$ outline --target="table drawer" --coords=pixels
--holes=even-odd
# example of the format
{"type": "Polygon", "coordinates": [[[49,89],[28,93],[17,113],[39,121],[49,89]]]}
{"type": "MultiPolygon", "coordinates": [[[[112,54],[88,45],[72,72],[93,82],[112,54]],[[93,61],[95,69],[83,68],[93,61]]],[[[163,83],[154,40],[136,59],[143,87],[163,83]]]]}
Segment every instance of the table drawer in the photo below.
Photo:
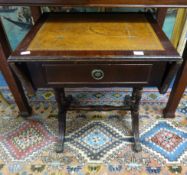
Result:
{"type": "Polygon", "coordinates": [[[152,68],[152,64],[116,64],[118,65],[112,64],[98,64],[94,65],[86,64],[52,64],[42,64],[43,73],[45,80],[48,85],[70,84],[83,84],[81,83],[91,84],[100,83],[98,84],[109,83],[121,83],[130,84],[134,83],[143,84],[148,84],[150,77],[152,68]]]}

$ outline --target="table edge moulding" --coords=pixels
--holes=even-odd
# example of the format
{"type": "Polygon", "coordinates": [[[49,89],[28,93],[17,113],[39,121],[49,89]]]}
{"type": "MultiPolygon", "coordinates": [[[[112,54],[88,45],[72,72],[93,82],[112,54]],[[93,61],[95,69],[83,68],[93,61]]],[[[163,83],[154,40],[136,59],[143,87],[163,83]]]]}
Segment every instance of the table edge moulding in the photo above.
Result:
{"type": "Polygon", "coordinates": [[[30,6],[57,6],[82,7],[187,7],[187,1],[185,0],[67,0],[69,1],[65,0],[0,0],[0,5],[11,5],[30,6]]]}
{"type": "MultiPolygon", "coordinates": [[[[74,110],[78,109],[87,110],[127,110],[131,111],[132,119],[132,126],[134,138],[134,150],[138,152],[142,150],[139,140],[139,108],[143,86],[155,86],[159,88],[160,93],[165,93],[167,90],[171,81],[182,62],[182,59],[176,51],[154,18],[148,13],[141,13],[141,15],[136,13],[107,13],[103,14],[99,13],[45,13],[39,19],[17,48],[8,59],[10,66],[28,92],[31,94],[38,88],[50,87],[54,89],[56,99],[58,106],[59,140],[57,146],[57,152],[63,152],[64,148],[64,142],[66,123],[66,114],[68,110],[74,110]],[[113,106],[76,106],[72,105],[73,98],[70,96],[66,97],[64,88],[69,87],[124,87],[133,87],[132,96],[126,95],[124,101],[124,106],[115,107],[113,106]],[[138,43],[142,45],[136,38],[146,36],[147,32],[150,38],[144,38],[144,42],[151,45],[145,49],[141,48],[141,54],[135,54],[135,50],[131,49],[135,44],[139,49],[138,43]],[[100,29],[104,29],[105,32],[111,31],[112,26],[117,25],[122,25],[122,32],[118,29],[118,35],[113,36],[108,34],[103,36],[103,32],[100,33],[100,29]],[[91,38],[93,34],[93,29],[97,31],[95,36],[96,40],[92,39],[93,50],[87,49],[88,45],[84,46],[84,41],[87,42],[87,39],[83,39],[84,35],[91,38]],[[107,41],[107,47],[117,40],[116,48],[109,48],[102,50],[98,47],[97,43],[102,44],[104,37],[107,41]],[[127,37],[125,42],[134,44],[129,45],[129,49],[120,49],[120,42],[123,43],[125,39],[121,39],[121,35],[127,37]],[[133,39],[129,33],[123,33],[125,28],[131,26],[137,26],[132,28],[134,33],[133,39]],[[60,37],[55,38],[56,43],[53,42],[56,32],[52,30],[49,24],[53,24],[53,29],[58,29],[60,37]],[[70,38],[75,35],[76,30],[82,38],[78,38],[73,42],[70,38]],[[55,43],[52,49],[48,49],[48,43],[55,43]],[[65,47],[68,45],[66,49],[59,47],[58,42],[65,47]],[[32,47],[39,44],[41,48],[39,49],[32,47]],[[77,42],[83,47],[78,50],[77,42]],[[46,32],[44,37],[40,38],[42,32],[46,32]],[[159,49],[149,47],[156,45],[159,49]],[[145,35],[140,35],[143,30],[145,35]]],[[[115,35],[116,30],[112,30],[115,35]]]]}

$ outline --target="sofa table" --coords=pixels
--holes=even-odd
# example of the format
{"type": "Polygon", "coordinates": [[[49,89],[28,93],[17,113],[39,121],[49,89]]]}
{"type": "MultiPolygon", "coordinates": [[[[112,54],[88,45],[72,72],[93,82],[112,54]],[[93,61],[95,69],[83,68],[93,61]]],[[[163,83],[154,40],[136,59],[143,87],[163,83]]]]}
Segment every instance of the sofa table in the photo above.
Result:
{"type": "MultiPolygon", "coordinates": [[[[94,0],[67,0],[69,1],[61,0],[0,0],[0,6],[28,6],[31,8],[31,12],[33,17],[33,20],[35,23],[41,14],[40,6],[53,6],[76,7],[100,7],[104,8],[121,7],[126,8],[130,7],[149,8],[159,8],[157,11],[157,17],[158,23],[162,26],[164,19],[166,14],[167,8],[187,8],[187,0],[114,0],[98,0],[100,1],[94,0]]],[[[0,22],[0,68],[6,80],[13,95],[20,112],[21,116],[27,116],[31,114],[31,109],[28,104],[27,99],[24,93],[19,81],[17,79],[12,73],[7,63],[7,59],[11,52],[11,50],[4,31],[1,21],[0,22]]],[[[183,92],[186,86],[185,80],[186,69],[186,63],[184,63],[177,77],[178,80],[175,83],[175,85],[172,91],[170,99],[164,112],[164,117],[174,117],[175,112],[183,92]],[[180,82],[180,84],[177,83],[180,82]]]]}
{"type": "Polygon", "coordinates": [[[54,88],[57,103],[59,111],[58,117],[59,125],[59,135],[58,152],[62,152],[63,150],[66,121],[66,113],[68,109],[101,110],[130,110],[132,115],[132,125],[134,136],[134,150],[138,152],[141,148],[139,141],[139,105],[141,98],[142,87],[151,86],[158,87],[160,93],[165,93],[167,90],[171,81],[183,60],[173,47],[165,35],[156,21],[151,16],[151,14],[137,13],[88,13],[74,13],[68,14],[62,13],[49,13],[43,14],[15,51],[11,55],[8,60],[11,67],[14,72],[28,91],[31,92],[38,88],[54,88]],[[66,97],[63,89],[67,87],[133,87],[132,96],[126,96],[124,100],[124,106],[119,107],[107,106],[81,106],[79,107],[71,105],[72,97],[66,97]]]}

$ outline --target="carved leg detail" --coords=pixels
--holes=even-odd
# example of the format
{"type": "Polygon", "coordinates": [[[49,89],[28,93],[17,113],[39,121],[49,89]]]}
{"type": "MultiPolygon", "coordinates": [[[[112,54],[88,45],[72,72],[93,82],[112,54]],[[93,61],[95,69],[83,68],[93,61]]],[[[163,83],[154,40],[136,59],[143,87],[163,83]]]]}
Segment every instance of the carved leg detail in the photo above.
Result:
{"type": "Polygon", "coordinates": [[[132,97],[132,105],[131,109],[132,121],[132,127],[134,138],[134,146],[133,148],[135,152],[140,152],[142,150],[141,145],[139,139],[139,106],[141,98],[142,90],[142,88],[133,88],[132,97]]]}
{"type": "Polygon", "coordinates": [[[55,95],[58,107],[58,116],[59,132],[58,141],[56,149],[56,152],[59,153],[63,152],[64,148],[65,133],[66,125],[66,118],[67,106],[68,108],[66,101],[64,89],[63,88],[61,89],[55,89],[55,95]]]}

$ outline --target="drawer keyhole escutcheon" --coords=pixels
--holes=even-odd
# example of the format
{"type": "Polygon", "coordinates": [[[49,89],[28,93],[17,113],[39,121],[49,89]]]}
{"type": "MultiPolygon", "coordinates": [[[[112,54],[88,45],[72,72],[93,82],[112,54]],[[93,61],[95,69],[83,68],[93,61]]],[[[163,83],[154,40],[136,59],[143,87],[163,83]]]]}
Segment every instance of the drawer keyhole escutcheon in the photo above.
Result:
{"type": "Polygon", "coordinates": [[[93,79],[98,80],[100,80],[104,78],[104,72],[100,69],[95,69],[93,70],[92,70],[91,74],[93,79]]]}

